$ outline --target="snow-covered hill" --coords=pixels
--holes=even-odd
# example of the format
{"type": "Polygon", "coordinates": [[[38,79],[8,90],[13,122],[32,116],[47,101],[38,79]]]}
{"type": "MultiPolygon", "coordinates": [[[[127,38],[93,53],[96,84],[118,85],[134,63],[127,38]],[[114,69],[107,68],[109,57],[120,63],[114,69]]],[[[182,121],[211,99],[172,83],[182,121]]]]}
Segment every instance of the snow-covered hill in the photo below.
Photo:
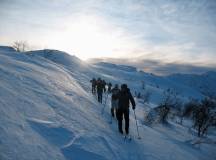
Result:
{"type": "MultiPolygon", "coordinates": [[[[198,89],[192,85],[185,83],[179,78],[179,80],[173,79],[171,77],[167,76],[159,76],[152,74],[151,74],[136,70],[136,68],[128,66],[125,66],[113,64],[102,62],[93,65],[94,69],[99,73],[102,75],[104,75],[105,79],[109,79],[111,82],[116,83],[127,83],[133,92],[142,92],[142,84],[144,81],[146,90],[148,90],[151,94],[151,102],[156,104],[160,103],[163,96],[163,92],[168,89],[173,89],[179,96],[183,101],[187,101],[190,98],[201,99],[203,98],[203,94],[201,93],[199,89],[198,89]]],[[[202,81],[201,85],[206,86],[205,81],[202,81]]],[[[208,81],[212,80],[212,84],[215,81],[211,79],[208,81]]],[[[195,79],[191,78],[192,82],[195,79]]],[[[190,76],[193,77],[193,75],[190,76]]]]}
{"type": "Polygon", "coordinates": [[[182,74],[172,74],[174,75],[167,76],[169,80],[175,81],[182,84],[189,86],[204,94],[216,96],[216,72],[212,71],[210,71],[200,75],[182,74]]]}
{"type": "Polygon", "coordinates": [[[108,96],[108,102],[105,106],[105,112],[101,116],[101,111],[104,106],[98,103],[95,98],[90,92],[90,85],[89,80],[93,77],[101,77],[114,83],[128,83],[132,91],[140,90],[141,80],[146,81],[146,87],[153,92],[151,103],[156,105],[159,100],[162,93],[165,88],[172,87],[181,92],[182,98],[190,96],[202,97],[202,94],[195,88],[185,85],[166,77],[161,77],[138,71],[131,67],[106,64],[89,65],[75,57],[63,52],[52,50],[37,51],[25,53],[18,53],[11,48],[7,47],[0,47],[0,135],[0,160],[34,160],[38,159],[45,160],[49,159],[68,160],[81,160],[85,159],[92,160],[108,160],[112,159],[117,160],[152,160],[189,159],[193,160],[204,159],[212,160],[216,158],[215,154],[216,144],[191,145],[196,136],[188,132],[187,128],[171,122],[168,126],[158,125],[151,127],[140,124],[143,119],[143,105],[137,101],[137,107],[136,111],[137,115],[141,140],[137,139],[136,125],[133,113],[131,110],[130,119],[130,132],[133,138],[131,142],[125,142],[117,130],[117,125],[115,120],[109,125],[110,117],[110,96],[108,96]]]}

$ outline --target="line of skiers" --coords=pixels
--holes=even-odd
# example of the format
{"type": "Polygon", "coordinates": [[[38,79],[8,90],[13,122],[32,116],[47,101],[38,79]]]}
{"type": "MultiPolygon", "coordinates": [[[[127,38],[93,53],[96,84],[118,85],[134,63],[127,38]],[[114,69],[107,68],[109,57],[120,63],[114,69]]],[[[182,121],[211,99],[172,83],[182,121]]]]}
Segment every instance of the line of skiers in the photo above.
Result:
{"type": "Polygon", "coordinates": [[[105,94],[106,90],[109,94],[111,91],[112,84],[110,83],[106,83],[105,80],[100,79],[102,78],[98,78],[97,80],[94,78],[91,80],[90,81],[92,85],[92,94],[96,94],[96,92],[98,97],[97,98],[99,103],[102,103],[103,95],[104,92],[105,94]],[[108,87],[108,89],[106,89],[106,84],[108,87]]]}
{"type": "Polygon", "coordinates": [[[123,118],[124,116],[125,126],[125,132],[128,136],[129,132],[129,110],[130,102],[132,105],[132,109],[135,110],[135,106],[136,106],[134,99],[131,93],[129,87],[128,89],[127,84],[122,84],[120,89],[117,83],[115,85],[112,89],[112,84],[110,83],[106,84],[106,82],[100,78],[97,79],[97,81],[94,77],[90,82],[92,83],[92,93],[95,94],[96,94],[97,91],[98,98],[98,102],[101,103],[102,103],[102,96],[106,91],[106,86],[107,84],[108,88],[107,92],[111,94],[111,113],[112,117],[115,117],[118,121],[118,129],[121,134],[123,134],[122,123],[123,118]]]}

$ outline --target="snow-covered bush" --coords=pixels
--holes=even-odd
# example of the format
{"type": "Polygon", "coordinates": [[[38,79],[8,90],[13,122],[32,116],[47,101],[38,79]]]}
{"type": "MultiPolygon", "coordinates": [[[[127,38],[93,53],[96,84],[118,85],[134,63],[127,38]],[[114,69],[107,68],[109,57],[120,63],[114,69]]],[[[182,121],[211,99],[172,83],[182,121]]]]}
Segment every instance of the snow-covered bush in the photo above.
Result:
{"type": "Polygon", "coordinates": [[[193,116],[194,111],[198,108],[200,104],[199,104],[198,100],[193,99],[192,98],[189,102],[184,105],[183,113],[183,117],[185,117],[192,118],[193,116]]]}
{"type": "MultiPolygon", "coordinates": [[[[150,123],[166,123],[169,116],[170,114],[170,118],[175,116],[179,114],[178,112],[182,112],[181,111],[182,104],[180,100],[178,99],[177,94],[174,90],[170,89],[166,89],[163,94],[163,98],[160,104],[156,107],[150,110],[146,115],[144,119],[145,122],[150,123]]],[[[148,100],[150,96],[150,93],[147,93],[145,98],[148,100]]]]}
{"type": "Polygon", "coordinates": [[[198,137],[204,136],[207,132],[210,126],[211,127],[216,127],[216,109],[215,111],[216,105],[216,101],[213,99],[209,98],[205,98],[200,102],[197,100],[195,100],[193,99],[186,104],[185,104],[184,108],[183,117],[191,118],[193,121],[193,126],[197,131],[198,137]]]}
{"type": "Polygon", "coordinates": [[[29,46],[27,42],[25,41],[15,41],[13,44],[13,48],[18,52],[24,52],[28,50],[29,48],[29,46]]]}
{"type": "Polygon", "coordinates": [[[144,116],[145,116],[144,118],[144,122],[148,124],[159,123],[165,123],[169,113],[170,109],[169,107],[165,106],[160,106],[153,108],[148,111],[144,116]]]}
{"type": "Polygon", "coordinates": [[[150,125],[154,123],[158,123],[159,117],[159,116],[158,112],[157,107],[155,108],[151,108],[149,111],[145,112],[144,113],[144,123],[149,124],[150,125]]]}
{"type": "Polygon", "coordinates": [[[167,120],[169,113],[173,113],[175,112],[171,112],[169,111],[174,111],[174,110],[176,111],[180,109],[181,107],[181,102],[178,98],[178,95],[176,91],[175,93],[175,90],[168,88],[168,89],[164,91],[163,95],[163,99],[161,103],[160,103],[158,107],[159,109],[159,122],[165,123],[167,120]]]}
{"type": "Polygon", "coordinates": [[[204,135],[207,134],[208,129],[213,126],[214,127],[216,127],[216,111],[215,113],[216,103],[212,99],[206,98],[200,102],[198,107],[194,109],[193,115],[194,125],[193,127],[198,130],[197,131],[199,137],[204,135]]]}
{"type": "Polygon", "coordinates": [[[145,91],[145,92],[141,94],[141,98],[143,99],[144,103],[148,103],[150,99],[151,95],[151,92],[149,91],[145,91]]]}

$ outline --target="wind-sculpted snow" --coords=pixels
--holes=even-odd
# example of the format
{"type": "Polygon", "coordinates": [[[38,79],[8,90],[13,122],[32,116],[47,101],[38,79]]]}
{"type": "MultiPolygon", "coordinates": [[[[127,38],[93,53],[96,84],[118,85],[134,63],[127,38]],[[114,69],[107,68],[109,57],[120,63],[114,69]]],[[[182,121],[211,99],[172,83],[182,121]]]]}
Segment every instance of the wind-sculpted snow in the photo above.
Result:
{"type": "Polygon", "coordinates": [[[48,122],[39,120],[40,121],[34,121],[30,120],[29,122],[31,127],[43,137],[49,142],[60,147],[64,146],[66,144],[74,137],[73,132],[72,132],[65,128],[61,127],[53,127],[50,125],[49,127],[49,124],[52,124],[52,122],[48,122]]]}
{"type": "Polygon", "coordinates": [[[36,56],[40,56],[52,61],[58,64],[59,64],[70,67],[77,67],[77,68],[81,67],[82,64],[84,66],[86,64],[81,61],[81,60],[74,56],[71,56],[68,54],[67,53],[56,50],[40,50],[36,51],[31,51],[26,54],[30,54],[36,56]]]}
{"type": "MultiPolygon", "coordinates": [[[[202,145],[198,147],[191,144],[195,136],[188,132],[186,127],[171,123],[167,126],[160,125],[154,126],[143,125],[143,104],[137,100],[137,108],[136,110],[141,140],[137,139],[136,125],[133,112],[130,113],[130,131],[132,138],[132,142],[125,142],[123,138],[118,132],[117,126],[117,122],[114,118],[112,124],[107,123],[110,119],[110,95],[108,95],[107,105],[100,104],[96,101],[96,97],[91,94],[91,85],[89,81],[92,77],[101,77],[114,83],[127,83],[133,92],[140,89],[140,81],[144,79],[148,89],[155,92],[149,104],[153,107],[165,88],[170,85],[177,88],[178,84],[163,78],[129,69],[129,70],[116,67],[115,69],[109,66],[93,66],[86,64],[75,57],[71,57],[63,52],[49,50],[53,53],[45,56],[44,55],[47,51],[37,51],[25,53],[19,53],[9,48],[0,49],[0,154],[0,160],[34,160],[38,159],[43,160],[53,159],[64,160],[94,159],[105,160],[156,160],[160,159],[166,160],[177,159],[175,160],[188,159],[192,160],[205,159],[212,160],[216,158],[214,152],[215,148],[215,144],[202,145]],[[104,115],[100,114],[104,106],[104,115]],[[158,89],[156,83],[160,86],[158,89]]],[[[188,95],[195,93],[199,96],[199,92],[191,88],[191,92],[188,95]]],[[[183,96],[189,87],[182,85],[179,89],[183,87],[186,91],[182,92],[183,96]]]]}

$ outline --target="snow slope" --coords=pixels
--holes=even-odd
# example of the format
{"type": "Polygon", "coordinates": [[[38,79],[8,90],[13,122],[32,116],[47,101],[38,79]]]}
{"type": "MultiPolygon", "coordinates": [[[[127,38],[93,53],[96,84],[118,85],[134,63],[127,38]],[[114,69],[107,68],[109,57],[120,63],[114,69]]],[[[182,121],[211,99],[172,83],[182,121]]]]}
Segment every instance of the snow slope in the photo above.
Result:
{"type": "MultiPolygon", "coordinates": [[[[112,83],[127,83],[134,93],[135,92],[142,92],[142,81],[146,82],[145,83],[146,89],[147,90],[152,93],[151,99],[150,101],[157,104],[161,101],[163,95],[163,91],[168,89],[171,88],[175,90],[183,101],[187,101],[190,98],[200,99],[204,97],[203,96],[201,92],[197,88],[190,86],[192,85],[183,84],[181,80],[177,81],[176,79],[172,80],[170,77],[162,76],[158,76],[140,71],[137,70],[132,67],[126,66],[122,67],[122,65],[108,64],[110,63],[100,62],[102,63],[97,63],[93,66],[95,70],[99,73],[104,76],[105,79],[109,79],[112,83]]],[[[206,81],[203,81],[203,85],[204,83],[206,81]]]]}
{"type": "MultiPolygon", "coordinates": [[[[142,76],[150,81],[147,88],[154,89],[156,87],[151,87],[150,82],[161,82],[161,86],[165,86],[166,81],[155,76],[144,73],[140,73],[130,68],[124,67],[116,68],[99,65],[91,66],[83,62],[78,59],[60,51],[51,50],[51,52],[45,51],[36,51],[25,54],[16,52],[11,48],[0,47],[0,132],[0,160],[10,160],[14,159],[23,160],[34,160],[38,159],[43,160],[51,159],[66,160],[79,160],[84,159],[93,160],[97,159],[102,160],[108,160],[112,159],[119,160],[142,160],[144,159],[149,160],[192,159],[190,160],[205,159],[212,160],[216,158],[214,153],[216,146],[212,144],[197,146],[191,144],[195,137],[190,133],[187,132],[187,128],[171,122],[168,126],[159,125],[152,127],[146,126],[141,124],[143,118],[142,105],[138,103],[136,111],[138,119],[139,129],[142,139],[138,140],[133,112],[131,111],[130,120],[130,131],[133,138],[132,142],[125,142],[120,134],[118,134],[116,121],[114,119],[112,124],[107,123],[110,119],[109,109],[110,103],[110,96],[108,96],[108,102],[105,106],[105,112],[101,116],[101,111],[105,105],[98,104],[94,96],[90,94],[90,85],[89,80],[94,76],[100,76],[114,82],[126,82],[132,87],[139,88],[139,84],[129,83],[133,81],[139,82],[142,76]],[[115,75],[114,70],[117,72],[115,75]]],[[[198,96],[200,94],[193,90],[198,96]]]]}
{"type": "Polygon", "coordinates": [[[185,85],[190,86],[195,89],[201,92],[205,92],[204,93],[216,95],[216,89],[216,72],[212,71],[210,71],[200,75],[181,74],[174,74],[166,77],[173,81],[179,82],[185,85]]]}

